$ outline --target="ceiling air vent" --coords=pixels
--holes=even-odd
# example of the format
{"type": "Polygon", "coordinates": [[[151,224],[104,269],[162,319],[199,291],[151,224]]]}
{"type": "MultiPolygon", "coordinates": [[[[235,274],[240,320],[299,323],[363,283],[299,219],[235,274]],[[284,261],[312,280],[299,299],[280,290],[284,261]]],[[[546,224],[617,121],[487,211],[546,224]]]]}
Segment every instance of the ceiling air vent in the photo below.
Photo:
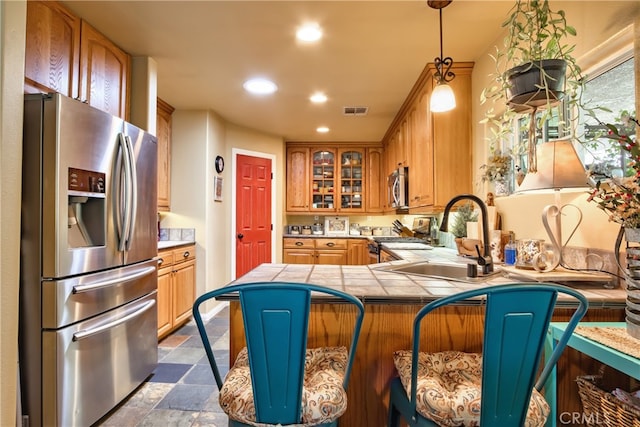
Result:
{"type": "Polygon", "coordinates": [[[366,115],[368,111],[368,107],[343,107],[343,114],[347,116],[361,116],[366,115]]]}

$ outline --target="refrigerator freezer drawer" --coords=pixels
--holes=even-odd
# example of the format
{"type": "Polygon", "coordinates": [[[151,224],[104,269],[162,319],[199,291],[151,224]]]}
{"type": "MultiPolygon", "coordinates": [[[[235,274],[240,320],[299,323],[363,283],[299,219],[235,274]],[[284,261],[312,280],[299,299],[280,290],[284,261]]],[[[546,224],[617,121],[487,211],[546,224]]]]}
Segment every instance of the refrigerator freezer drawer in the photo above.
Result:
{"type": "Polygon", "coordinates": [[[150,375],[157,365],[157,322],[156,291],[150,295],[94,318],[56,331],[43,331],[43,376],[42,417],[43,425],[74,426],[88,426],[96,422],[136,388],[150,375]]]}
{"type": "Polygon", "coordinates": [[[47,329],[56,329],[91,317],[139,298],[157,289],[157,261],[150,260],[142,263],[98,273],[90,274],[62,280],[44,281],[42,285],[43,298],[42,315],[42,328],[47,329]]]}

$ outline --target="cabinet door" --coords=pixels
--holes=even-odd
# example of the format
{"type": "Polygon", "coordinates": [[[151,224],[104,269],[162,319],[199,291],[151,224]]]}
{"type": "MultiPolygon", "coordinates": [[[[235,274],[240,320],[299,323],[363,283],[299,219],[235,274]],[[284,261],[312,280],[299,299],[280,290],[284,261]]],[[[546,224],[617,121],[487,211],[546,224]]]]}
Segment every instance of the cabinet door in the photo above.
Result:
{"type": "Polygon", "coordinates": [[[347,249],[343,249],[341,250],[316,250],[316,264],[323,265],[328,265],[326,264],[335,265],[348,265],[347,249]]]}
{"type": "Polygon", "coordinates": [[[386,201],[385,197],[386,193],[386,180],[383,174],[383,152],[382,148],[368,148],[366,159],[366,173],[365,190],[364,194],[365,200],[366,212],[371,213],[379,213],[383,211],[386,201]]]}
{"type": "Polygon", "coordinates": [[[40,93],[57,92],[76,99],[78,95],[81,20],[57,2],[47,1],[27,1],[25,53],[25,93],[40,93]]]}
{"type": "Polygon", "coordinates": [[[160,211],[170,211],[170,194],[171,172],[171,142],[172,120],[173,107],[164,101],[158,98],[157,101],[157,126],[156,130],[157,142],[157,161],[158,165],[157,174],[157,204],[160,211]]]}
{"type": "Polygon", "coordinates": [[[312,249],[299,249],[283,249],[283,262],[289,264],[315,264],[315,251],[312,249]]]}
{"type": "Polygon", "coordinates": [[[173,317],[172,312],[172,281],[171,266],[169,266],[158,270],[157,287],[157,305],[158,327],[158,336],[159,338],[171,331],[173,325],[172,321],[173,317]]]}
{"type": "MultiPolygon", "coordinates": [[[[431,115],[429,111],[429,101],[431,93],[431,87],[426,87],[421,90],[416,99],[412,108],[414,115],[411,149],[412,155],[411,155],[413,167],[409,166],[409,204],[410,208],[426,206],[432,206],[434,203],[434,155],[433,151],[434,143],[432,136],[432,128],[431,115]]],[[[454,181],[457,177],[446,175],[441,178],[444,180],[454,181]]]]}
{"type": "Polygon", "coordinates": [[[322,148],[311,148],[311,169],[312,191],[311,195],[312,199],[310,209],[311,211],[334,212],[337,210],[336,203],[336,152],[334,149],[322,148]]]}
{"type": "Polygon", "coordinates": [[[304,147],[289,147],[287,150],[287,175],[286,182],[287,188],[286,201],[286,207],[287,211],[298,212],[308,212],[310,200],[310,187],[309,183],[310,169],[309,149],[304,147]]]}
{"type": "Polygon", "coordinates": [[[130,56],[84,21],[82,21],[81,31],[80,68],[80,99],[97,108],[124,119],[128,119],[129,105],[130,56]]]}
{"type": "Polygon", "coordinates": [[[364,211],[365,168],[365,148],[358,149],[341,149],[338,151],[339,169],[339,188],[338,195],[339,199],[338,212],[360,212],[364,211]]]}
{"type": "Polygon", "coordinates": [[[173,293],[174,325],[180,324],[188,319],[191,315],[191,309],[195,300],[195,260],[190,260],[174,265],[172,289],[173,293]]]}
{"type": "Polygon", "coordinates": [[[368,244],[367,240],[353,239],[348,241],[348,265],[364,265],[369,264],[368,244]]]}
{"type": "Polygon", "coordinates": [[[473,192],[472,177],[472,165],[471,126],[472,121],[471,112],[471,67],[461,67],[454,70],[456,78],[449,82],[455,94],[457,107],[449,112],[432,114],[433,128],[433,148],[434,188],[434,206],[444,206],[453,197],[460,194],[473,192]],[[450,176],[453,172],[456,179],[445,179],[444,177],[450,176]]]}

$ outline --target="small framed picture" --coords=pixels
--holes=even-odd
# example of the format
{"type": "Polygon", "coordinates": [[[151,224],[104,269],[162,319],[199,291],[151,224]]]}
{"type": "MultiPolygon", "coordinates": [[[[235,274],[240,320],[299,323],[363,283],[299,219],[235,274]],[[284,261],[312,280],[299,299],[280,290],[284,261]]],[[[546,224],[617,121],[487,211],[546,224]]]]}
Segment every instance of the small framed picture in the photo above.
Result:
{"type": "Polygon", "coordinates": [[[223,178],[218,176],[214,176],[214,201],[220,202],[222,201],[223,183],[223,178]]]}
{"type": "Polygon", "coordinates": [[[325,217],[325,232],[327,235],[340,236],[344,236],[348,235],[349,229],[349,221],[348,217],[344,216],[345,217],[325,217]]]}

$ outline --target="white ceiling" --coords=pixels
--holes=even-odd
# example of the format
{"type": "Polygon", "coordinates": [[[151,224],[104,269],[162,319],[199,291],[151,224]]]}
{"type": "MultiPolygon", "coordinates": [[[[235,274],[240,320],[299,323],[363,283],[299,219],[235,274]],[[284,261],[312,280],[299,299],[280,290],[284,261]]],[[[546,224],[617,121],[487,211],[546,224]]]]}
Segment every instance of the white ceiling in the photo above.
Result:
{"type": "MultiPolygon", "coordinates": [[[[158,95],[177,109],[211,109],[230,122],[290,140],[323,141],[380,141],[425,65],[439,55],[438,11],[427,6],[426,1],[127,1],[63,1],[68,7],[133,56],[148,56],[154,58],[158,67],[158,95]],[[243,80],[256,76],[269,77],[277,83],[279,89],[274,95],[259,97],[249,96],[242,88],[243,80]],[[319,22],[325,36],[317,45],[301,45],[294,40],[297,26],[310,21],[319,22]],[[342,112],[344,106],[365,106],[369,108],[367,116],[344,116],[342,112]],[[330,99],[323,105],[312,105],[308,99],[314,91],[324,91],[330,99]],[[322,124],[332,129],[328,134],[316,134],[315,129],[322,124]]],[[[459,61],[475,61],[500,39],[501,25],[512,5],[510,1],[456,0],[443,11],[444,55],[459,61]]]]}

